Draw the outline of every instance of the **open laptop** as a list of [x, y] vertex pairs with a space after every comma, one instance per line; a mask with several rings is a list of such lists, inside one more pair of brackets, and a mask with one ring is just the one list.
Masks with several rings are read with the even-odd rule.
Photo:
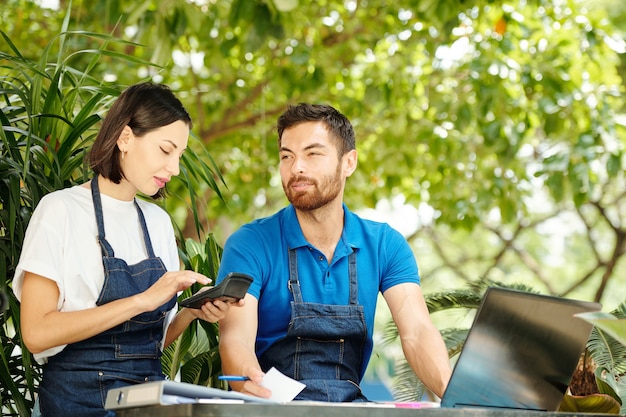
[[442, 398], [441, 407], [452, 407], [463, 408], [470, 407], [556, 411], [570, 382], [580, 357], [585, 348], [593, 325], [573, 315], [579, 313], [600, 310], [601, 304], [537, 294], [508, 289], [492, 287], [487, 290], [475, 317], [464, 346], [455, 366], [448, 386]]

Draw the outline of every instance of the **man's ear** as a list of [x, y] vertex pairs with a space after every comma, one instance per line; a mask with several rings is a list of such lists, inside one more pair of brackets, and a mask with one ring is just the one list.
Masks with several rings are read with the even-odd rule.
[[353, 149], [346, 153], [343, 158], [344, 160], [344, 170], [346, 177], [351, 176], [356, 169], [358, 160], [358, 154], [357, 150]]
[[132, 129], [127, 125], [125, 125], [118, 138], [117, 143], [118, 147], [120, 150], [120, 152], [126, 152], [127, 150], [132, 132]]

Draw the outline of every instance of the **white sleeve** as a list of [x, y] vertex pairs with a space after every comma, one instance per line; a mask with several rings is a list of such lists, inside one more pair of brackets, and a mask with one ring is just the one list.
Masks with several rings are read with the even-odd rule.
[[60, 310], [62, 304], [63, 284], [62, 280], [63, 274], [62, 268], [65, 243], [63, 233], [67, 219], [67, 213], [64, 206], [59, 199], [51, 198], [47, 195], [43, 198], [35, 209], [28, 225], [18, 263], [12, 283], [13, 292], [21, 302], [21, 293], [24, 275], [26, 271], [43, 276], [56, 282], [61, 295], [57, 305]]

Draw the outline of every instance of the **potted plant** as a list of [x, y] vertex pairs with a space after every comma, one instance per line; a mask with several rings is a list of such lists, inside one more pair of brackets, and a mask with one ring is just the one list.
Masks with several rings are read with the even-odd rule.
[[561, 405], [560, 411], [579, 412], [599, 412], [615, 414], [626, 414], [626, 408], [624, 402], [626, 395], [626, 380], [624, 376], [626, 372], [626, 301], [611, 313], [601, 312], [580, 313], [576, 316], [594, 325], [587, 347], [589, 365], [581, 367], [592, 374], [596, 389], [595, 392], [587, 393], [583, 395], [566, 395]]

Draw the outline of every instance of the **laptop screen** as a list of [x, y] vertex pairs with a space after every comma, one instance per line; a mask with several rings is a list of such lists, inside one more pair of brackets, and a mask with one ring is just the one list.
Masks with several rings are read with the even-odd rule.
[[488, 289], [477, 312], [461, 353], [454, 368], [452, 376], [441, 402], [441, 407], [478, 407], [556, 411], [566, 390], [590, 335], [592, 325], [581, 319], [574, 317], [577, 313], [600, 310], [601, 304], [529, 293], [515, 290], [494, 287]]

